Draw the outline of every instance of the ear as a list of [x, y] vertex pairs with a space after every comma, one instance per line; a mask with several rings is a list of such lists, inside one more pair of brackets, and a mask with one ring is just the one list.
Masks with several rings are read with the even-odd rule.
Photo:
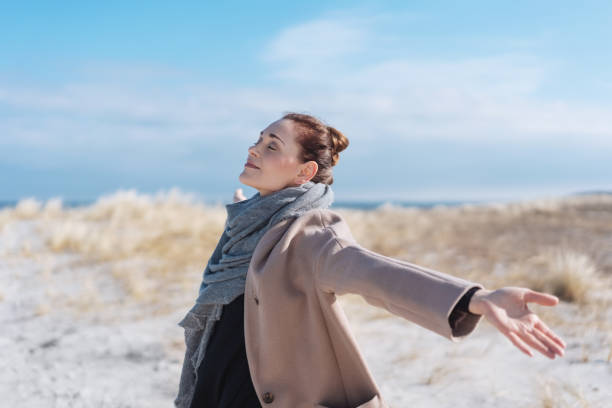
[[299, 172], [296, 178], [298, 184], [302, 184], [307, 182], [315, 176], [318, 170], [318, 164], [314, 161], [309, 161], [302, 164]]

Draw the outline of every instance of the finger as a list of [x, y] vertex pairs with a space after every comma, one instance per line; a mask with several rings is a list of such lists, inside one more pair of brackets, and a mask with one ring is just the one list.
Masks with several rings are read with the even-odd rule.
[[536, 350], [550, 358], [554, 359], [555, 354], [554, 351], [550, 350], [548, 346], [541, 342], [529, 329], [523, 328], [518, 334], [525, 342]]
[[545, 323], [539, 320], [535, 323], [535, 328], [538, 329], [554, 341], [560, 346], [564, 348], [566, 347], [566, 343], [558, 336], [551, 330], [549, 328]]
[[549, 337], [544, 333], [538, 329], [534, 329], [532, 332], [533, 335], [538, 338], [541, 342], [547, 346], [549, 350], [556, 354], [560, 356], [564, 356], [563, 348], [557, 344]]
[[532, 358], [533, 354], [526, 344], [513, 332], [508, 332], [507, 337], [511, 340], [513, 344], [526, 354]]
[[556, 305], [559, 301], [558, 297], [547, 293], [534, 291], [535, 290], [530, 290], [526, 292], [524, 298], [525, 302], [534, 302], [543, 305], [548, 306], [552, 306]]

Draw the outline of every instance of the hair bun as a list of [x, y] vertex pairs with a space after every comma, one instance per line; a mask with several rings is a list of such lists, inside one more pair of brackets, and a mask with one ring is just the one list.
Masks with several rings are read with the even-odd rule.
[[348, 147], [349, 143], [348, 139], [338, 130], [331, 126], [326, 126], [329, 133], [331, 142], [332, 166], [333, 166], [338, 162], [339, 158], [339, 153], [344, 150]]

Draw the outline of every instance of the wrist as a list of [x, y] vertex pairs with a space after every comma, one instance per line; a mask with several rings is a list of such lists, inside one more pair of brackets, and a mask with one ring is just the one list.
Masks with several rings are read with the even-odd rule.
[[468, 311], [471, 313], [480, 315], [484, 314], [483, 305], [483, 300], [486, 296], [492, 292], [492, 290], [484, 289], [484, 288], [476, 291], [472, 296], [468, 305]]

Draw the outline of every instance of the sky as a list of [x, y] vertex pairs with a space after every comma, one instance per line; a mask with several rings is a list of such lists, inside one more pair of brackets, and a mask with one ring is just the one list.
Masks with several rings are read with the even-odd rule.
[[236, 188], [242, 188], [248, 197], [257, 191], [238, 181], [250, 145], [256, 141], [260, 131], [289, 111], [312, 114], [340, 130], [351, 142], [334, 168], [335, 200], [514, 200], [562, 195], [587, 190], [612, 190], [612, 3], [605, 1], [556, 1], [417, 1], [201, 2], [114, 2], [3, 2], [0, 11], [0, 201], [34, 197], [38, 199], [91, 200], [126, 188], [149, 194], [176, 188], [212, 200], [230, 200]]

